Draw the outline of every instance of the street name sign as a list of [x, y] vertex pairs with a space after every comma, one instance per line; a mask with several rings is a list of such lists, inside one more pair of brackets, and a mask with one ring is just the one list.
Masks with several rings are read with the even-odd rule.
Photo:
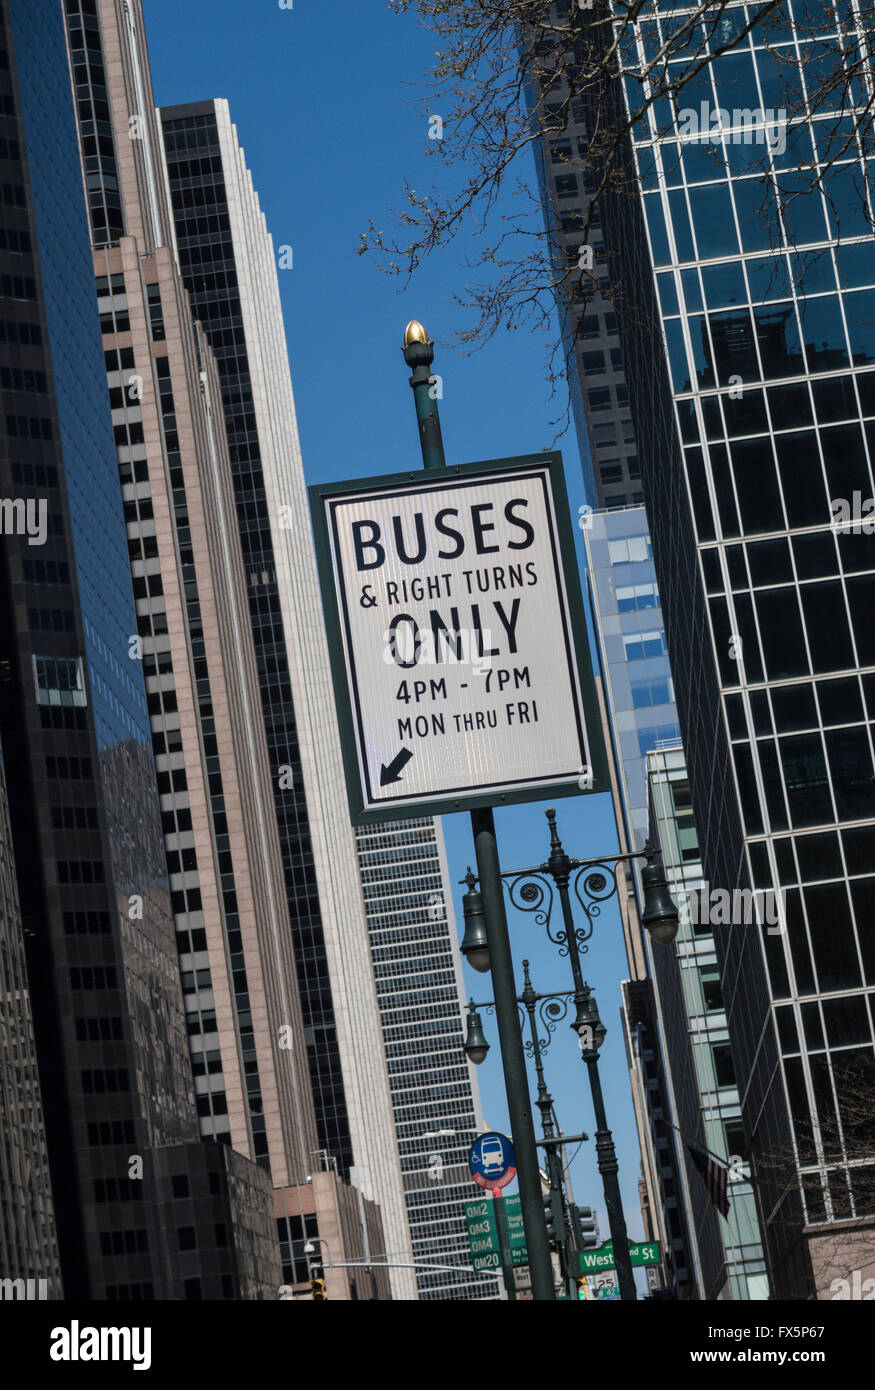
[[[493, 1200], [487, 1196], [478, 1200], [466, 1203], [465, 1210], [469, 1243], [474, 1269], [501, 1269], [500, 1244], [495, 1220]], [[519, 1195], [504, 1199], [512, 1266], [519, 1267], [527, 1265], [528, 1257]]]
[[[595, 1249], [579, 1252], [578, 1256], [581, 1273], [587, 1274], [596, 1271], [614, 1270], [616, 1268], [613, 1250], [613, 1242], [610, 1239]], [[629, 1244], [630, 1263], [632, 1267], [651, 1266], [660, 1264], [660, 1249], [659, 1242]]]
[[602, 790], [607, 787], [605, 759], [560, 454], [546, 454], [310, 487], [310, 496], [352, 818], [357, 824]]

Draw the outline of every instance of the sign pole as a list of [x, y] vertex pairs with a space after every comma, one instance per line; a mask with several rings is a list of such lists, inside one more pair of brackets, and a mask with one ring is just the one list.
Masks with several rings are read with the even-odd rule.
[[555, 1300], [555, 1283], [548, 1241], [530, 1096], [516, 1000], [516, 990], [492, 808], [471, 810], [479, 884], [482, 897], [496, 1015], [514, 1148], [517, 1157], [518, 1181], [534, 1300]]
[[497, 1189], [493, 1194], [493, 1207], [499, 1246], [501, 1263], [505, 1287], [509, 1301], [516, 1301], [516, 1287], [510, 1247], [509, 1235], [503, 1193]]
[[[495, 1006], [513, 1142], [517, 1158], [518, 1180], [534, 1301], [555, 1301], [554, 1277], [547, 1234], [528, 1082], [516, 1000], [516, 994], [493, 812], [491, 806], [470, 811], [492, 976]], [[405, 331], [404, 358], [412, 373], [410, 380], [416, 406], [424, 468], [428, 469], [446, 468], [436, 391], [432, 382], [433, 345], [421, 324], [413, 321]]]

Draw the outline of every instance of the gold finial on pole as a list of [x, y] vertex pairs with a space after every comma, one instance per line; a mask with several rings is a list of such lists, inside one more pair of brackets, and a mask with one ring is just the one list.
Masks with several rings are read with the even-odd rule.
[[406, 327], [404, 335], [404, 347], [406, 348], [412, 343], [419, 343], [428, 344], [430, 340], [426, 331], [422, 324], [416, 320], [412, 320]]

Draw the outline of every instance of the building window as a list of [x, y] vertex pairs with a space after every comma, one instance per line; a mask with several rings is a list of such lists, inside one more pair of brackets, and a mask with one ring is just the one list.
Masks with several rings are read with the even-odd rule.
[[609, 560], [611, 565], [622, 563], [647, 561], [650, 557], [649, 550], [649, 536], [635, 536], [624, 539], [608, 540], [608, 546]]
[[659, 598], [655, 582], [651, 581], [643, 584], [617, 587], [617, 603], [619, 612], [637, 611], [659, 607]]
[[716, 966], [699, 969], [700, 979], [705, 1009], [710, 1012], [723, 1010], [723, 1002], [719, 971]]
[[730, 1048], [728, 1044], [712, 1045], [712, 1054], [717, 1088], [734, 1087], [736, 1083]]
[[743, 1125], [740, 1119], [724, 1120], [724, 1132], [727, 1158], [736, 1156], [745, 1159], [747, 1148]]
[[40, 705], [85, 707], [87, 703], [81, 658], [71, 659], [42, 657], [34, 655], [33, 660], [37, 700]]
[[617, 441], [616, 428], [614, 424], [598, 424], [593, 427], [593, 438], [597, 447], [616, 447]]
[[633, 707], [640, 708], [665, 705], [670, 703], [670, 693], [668, 681], [655, 678], [638, 681], [632, 680], [630, 684]]
[[638, 738], [639, 754], [643, 759], [653, 749], [666, 742], [675, 742], [679, 737], [679, 730], [677, 724], [666, 724], [646, 727], [638, 731]]
[[653, 630], [625, 636], [623, 639], [627, 661], [665, 655], [666, 651], [663, 630]]

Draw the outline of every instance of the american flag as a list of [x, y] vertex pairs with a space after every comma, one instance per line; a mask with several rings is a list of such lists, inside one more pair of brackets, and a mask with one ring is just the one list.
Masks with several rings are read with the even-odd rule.
[[711, 1199], [724, 1218], [728, 1219], [730, 1205], [728, 1195], [728, 1171], [707, 1154], [687, 1143], [687, 1148], [694, 1163], [707, 1187]]

